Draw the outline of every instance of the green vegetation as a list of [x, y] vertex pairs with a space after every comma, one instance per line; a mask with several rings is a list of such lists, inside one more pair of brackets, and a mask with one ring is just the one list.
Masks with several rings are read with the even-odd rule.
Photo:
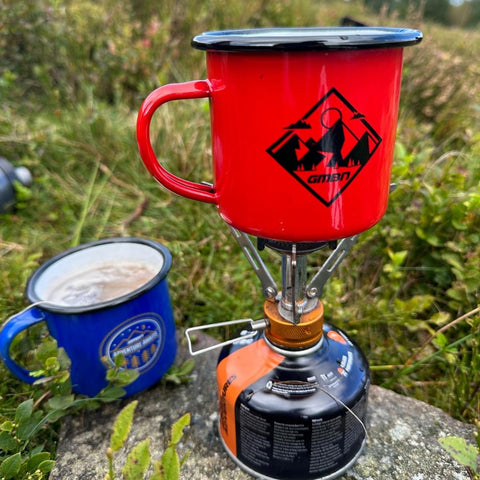
[[478, 464], [478, 457], [480, 453], [479, 448], [469, 444], [462, 438], [456, 437], [443, 437], [439, 439], [440, 445], [459, 463], [465, 466], [470, 475], [473, 480], [480, 480], [480, 474]]
[[[149, 449], [150, 439], [146, 439], [134, 446], [128, 455], [122, 470], [122, 479], [127, 480], [136, 480], [144, 478], [151, 464], [154, 472], [147, 478], [150, 480], [180, 480], [180, 468], [188, 457], [189, 453], [185, 454], [181, 459], [178, 454], [177, 447], [183, 436], [183, 431], [190, 423], [190, 415], [188, 412], [173, 424], [171, 430], [171, 438], [159, 461], [153, 461], [151, 457]], [[108, 472], [105, 476], [105, 480], [115, 480], [114, 460], [115, 452], [119, 451], [125, 444], [128, 438], [133, 422], [133, 417], [138, 401], [136, 400], [130, 403], [120, 411], [115, 420], [110, 441], [110, 447], [107, 449], [106, 454], [108, 461]]]
[[[271, 1], [169, 0], [154, 2], [123, 0], [121, 8], [116, 0], [63, 0], [5, 0], [0, 6], [0, 154], [16, 165], [28, 166], [35, 178], [31, 190], [19, 187], [16, 211], [0, 216], [0, 322], [25, 307], [24, 290], [27, 279], [40, 263], [70, 246], [100, 238], [127, 235], [152, 238], [166, 244], [175, 259], [168, 277], [178, 328], [239, 318], [261, 318], [263, 301], [257, 279], [213, 207], [176, 197], [158, 186], [145, 169], [139, 157], [135, 137], [136, 113], [144, 97], [159, 84], [205, 77], [204, 54], [189, 47], [191, 37], [204, 30], [279, 25], [337, 25], [345, 14], [373, 25], [400, 25], [423, 29], [425, 40], [417, 47], [406, 49], [401, 108], [392, 180], [399, 185], [390, 200], [388, 212], [378, 225], [361, 235], [359, 243], [326, 286], [324, 299], [327, 320], [348, 331], [360, 343], [372, 366], [373, 382], [436, 405], [459, 419], [474, 423], [480, 421], [480, 300], [480, 86], [479, 81], [480, 33], [424, 22], [414, 10], [401, 19], [384, 12], [374, 13], [359, 1], [279, 0]], [[65, 376], [65, 361], [39, 327], [16, 341], [14, 354], [33, 369], [51, 372], [52, 384], [24, 385], [0, 367], [0, 478], [28, 478], [47, 478], [54, 455], [58, 418], [51, 416], [27, 443], [11, 440], [22, 423], [43, 418], [61, 397], [71, 396]], [[173, 172], [195, 181], [211, 181], [208, 101], [194, 100], [166, 105], [155, 117], [156, 151]], [[279, 256], [268, 251], [261, 253], [273, 274], [279, 279]], [[325, 251], [310, 256], [311, 274], [322, 261]]]

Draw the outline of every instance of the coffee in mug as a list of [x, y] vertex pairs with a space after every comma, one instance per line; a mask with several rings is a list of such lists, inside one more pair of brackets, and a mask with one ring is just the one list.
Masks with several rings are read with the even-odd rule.
[[108, 301], [126, 294], [141, 287], [153, 278], [157, 272], [155, 268], [150, 265], [124, 261], [120, 262], [101, 263], [95, 267], [77, 273], [67, 278], [60, 279], [57, 284], [52, 285], [52, 290], [46, 294], [46, 301], [60, 305], [73, 306], [90, 305]]

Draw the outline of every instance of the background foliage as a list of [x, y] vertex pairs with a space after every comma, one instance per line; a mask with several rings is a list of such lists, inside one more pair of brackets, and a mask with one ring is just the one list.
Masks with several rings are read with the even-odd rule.
[[[27, 278], [42, 261], [68, 247], [99, 238], [128, 235], [153, 238], [169, 246], [175, 263], [168, 277], [178, 328], [232, 319], [263, 316], [260, 285], [213, 207], [179, 198], [158, 187], [141, 163], [135, 141], [136, 113], [144, 97], [160, 84], [205, 77], [204, 54], [189, 47], [191, 36], [204, 30], [265, 26], [336, 25], [347, 15], [372, 25], [410, 26], [422, 29], [426, 39], [417, 47], [406, 49], [397, 146], [392, 178], [399, 186], [392, 195], [387, 213], [378, 225], [361, 235], [360, 242], [325, 289], [326, 319], [347, 330], [360, 344], [371, 362], [374, 382], [434, 404], [463, 421], [478, 422], [480, 416], [479, 279], [480, 171], [480, 63], [480, 34], [475, 30], [439, 26], [421, 15], [432, 3], [382, 2], [299, 0], [211, 0], [167, 0], [156, 2], [109, 0], [4, 0], [0, 5], [0, 154], [16, 165], [26, 165], [35, 175], [32, 190], [19, 188], [16, 211], [0, 216], [0, 317], [2, 321], [26, 305], [23, 293]], [[211, 180], [208, 103], [203, 99], [164, 106], [155, 117], [156, 151], [173, 172], [196, 181]], [[51, 370], [56, 380], [51, 387], [22, 385], [0, 365], [0, 443], [22, 423], [48, 413], [48, 401], [68, 394], [58, 390], [65, 366], [41, 328], [18, 340], [14, 352], [23, 362], [39, 370]], [[4, 470], [21, 462], [33, 479], [45, 477], [54, 457], [57, 423], [47, 422], [41, 432], [25, 443], [0, 445], [9, 460]], [[278, 280], [280, 273], [279, 256], [267, 251], [261, 254]], [[311, 275], [322, 261], [326, 252], [310, 256]], [[473, 26], [473, 14], [457, 25]], [[460, 7], [476, 9], [479, 3], [473, 0]]]

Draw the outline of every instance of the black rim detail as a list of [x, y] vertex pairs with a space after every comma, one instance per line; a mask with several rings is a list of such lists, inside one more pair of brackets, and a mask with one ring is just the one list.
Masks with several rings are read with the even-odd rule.
[[419, 43], [423, 37], [422, 32], [413, 29], [384, 27], [313, 27], [309, 28], [271, 28], [236, 30], [215, 31], [205, 32], [193, 38], [192, 46], [201, 50], [232, 51], [299, 51], [332, 50], [350, 50], [374, 48], [382, 48], [403, 47]]

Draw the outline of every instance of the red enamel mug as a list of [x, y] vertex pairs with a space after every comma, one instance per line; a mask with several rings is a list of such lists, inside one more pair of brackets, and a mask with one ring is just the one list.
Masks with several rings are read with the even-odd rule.
[[[335, 28], [277, 28], [205, 32], [191, 40], [194, 47], [206, 51], [207, 79], [162, 86], [148, 95], [140, 110], [137, 123], [137, 138], [141, 156], [150, 173], [169, 190], [190, 199], [215, 204], [225, 222], [248, 234], [269, 239], [296, 242], [316, 242], [334, 240], [360, 233], [376, 224], [384, 214], [387, 206], [400, 91], [403, 47], [419, 43], [423, 36], [418, 30], [378, 27], [341, 27]], [[151, 144], [150, 125], [154, 113], [166, 101], [209, 97], [210, 107], [214, 185], [193, 182], [172, 174], [158, 160]]]

